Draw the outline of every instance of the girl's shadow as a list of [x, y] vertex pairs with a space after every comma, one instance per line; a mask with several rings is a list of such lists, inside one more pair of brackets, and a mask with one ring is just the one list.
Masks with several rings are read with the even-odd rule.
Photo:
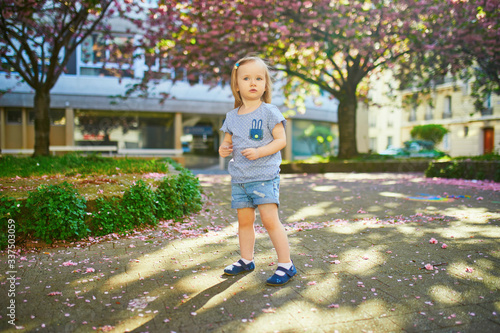
[[233, 285], [243, 278], [249, 274], [242, 274], [234, 276], [222, 275], [221, 278], [225, 280], [211, 287], [200, 292], [195, 296], [189, 299], [184, 303], [182, 305], [183, 308], [194, 309], [192, 308], [198, 309], [202, 308], [215, 296], [225, 291]]

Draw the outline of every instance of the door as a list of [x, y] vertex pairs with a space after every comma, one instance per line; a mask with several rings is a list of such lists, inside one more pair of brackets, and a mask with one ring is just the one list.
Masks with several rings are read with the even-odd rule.
[[484, 142], [483, 145], [484, 149], [483, 154], [493, 153], [494, 149], [494, 129], [492, 128], [484, 128], [483, 131], [483, 138]]

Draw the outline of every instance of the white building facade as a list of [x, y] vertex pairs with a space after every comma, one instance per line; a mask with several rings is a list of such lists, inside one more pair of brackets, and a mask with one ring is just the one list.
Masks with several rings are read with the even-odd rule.
[[413, 98], [415, 91], [408, 90], [401, 92], [401, 97], [404, 102], [401, 129], [401, 137], [403, 142], [411, 138], [410, 132], [415, 125], [438, 124], [446, 128], [449, 132], [437, 147], [447, 153], [452, 157], [465, 156], [474, 156], [492, 153], [500, 153], [500, 96], [492, 94], [486, 98], [484, 111], [477, 111], [474, 106], [474, 99], [471, 95], [472, 82], [457, 81], [446, 77], [442, 82], [438, 82], [431, 93], [424, 95], [419, 94], [417, 99]]

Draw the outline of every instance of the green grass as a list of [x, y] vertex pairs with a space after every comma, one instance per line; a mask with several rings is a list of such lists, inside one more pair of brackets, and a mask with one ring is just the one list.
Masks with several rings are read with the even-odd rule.
[[90, 155], [86, 156], [78, 154], [68, 154], [60, 156], [22, 157], [8, 156], [0, 157], [0, 178], [11, 177], [21, 177], [44, 176], [58, 175], [69, 176], [81, 175], [85, 176], [90, 175], [107, 175], [128, 174], [154, 172], [165, 173], [169, 172], [169, 165], [173, 165], [177, 170], [180, 166], [171, 159], [140, 159], [118, 158], [103, 157], [99, 155]]

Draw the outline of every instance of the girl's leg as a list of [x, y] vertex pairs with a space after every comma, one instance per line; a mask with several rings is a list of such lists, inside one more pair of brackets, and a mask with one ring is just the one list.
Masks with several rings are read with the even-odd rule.
[[245, 259], [252, 262], [254, 254], [255, 236], [255, 231], [254, 227], [255, 217], [255, 208], [243, 208], [237, 210], [238, 220], [239, 240], [241, 256], [244, 260]]
[[286, 232], [284, 227], [279, 219], [278, 208], [276, 204], [263, 204], [258, 206], [262, 222], [267, 231], [276, 250], [278, 257], [278, 263], [291, 263], [290, 253], [290, 249]]

